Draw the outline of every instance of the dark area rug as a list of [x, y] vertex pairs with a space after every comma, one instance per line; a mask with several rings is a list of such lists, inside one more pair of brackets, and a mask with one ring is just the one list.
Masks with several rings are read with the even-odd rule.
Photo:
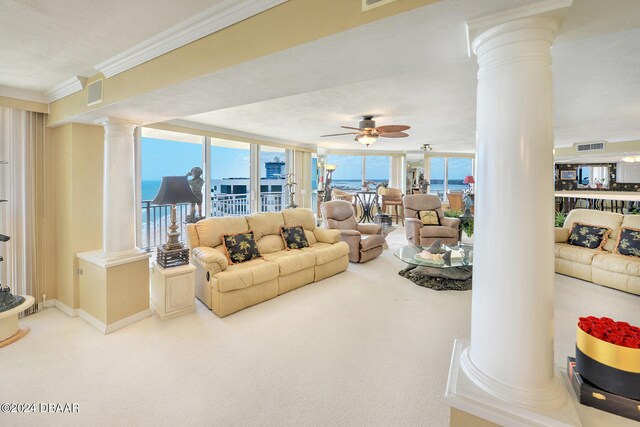
[[471, 268], [466, 268], [462, 267], [458, 268], [441, 269], [437, 268], [409, 266], [397, 274], [412, 281], [417, 285], [439, 291], [448, 290], [461, 291], [472, 290], [472, 285]]

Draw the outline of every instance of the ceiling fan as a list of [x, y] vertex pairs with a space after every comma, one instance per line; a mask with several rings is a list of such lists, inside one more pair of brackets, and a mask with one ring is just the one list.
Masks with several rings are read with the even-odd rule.
[[341, 128], [354, 130], [354, 132], [349, 132], [336, 134], [322, 135], [320, 137], [327, 137], [356, 134], [355, 141], [356, 141], [368, 147], [376, 141], [378, 137], [393, 138], [401, 138], [409, 136], [408, 134], [402, 131], [410, 129], [410, 126], [402, 125], [389, 125], [376, 127], [376, 125], [372, 115], [363, 116], [363, 120], [359, 122], [359, 126], [358, 128], [346, 126], [341, 126]]

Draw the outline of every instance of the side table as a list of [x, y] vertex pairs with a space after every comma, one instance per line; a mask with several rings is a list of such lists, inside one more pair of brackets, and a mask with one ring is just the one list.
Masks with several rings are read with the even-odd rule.
[[152, 266], [151, 289], [151, 307], [159, 316], [163, 320], [174, 318], [183, 314], [195, 311], [195, 267], [189, 264], [165, 269], [153, 261]]

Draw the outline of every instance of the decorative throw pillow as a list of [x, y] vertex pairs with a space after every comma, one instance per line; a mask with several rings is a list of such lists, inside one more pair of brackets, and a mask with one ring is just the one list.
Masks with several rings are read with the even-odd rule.
[[435, 210], [430, 210], [426, 211], [420, 211], [418, 212], [418, 216], [421, 220], [423, 224], [423, 225], [427, 226], [432, 225], [439, 226], [441, 225], [440, 218], [437, 211]]
[[253, 231], [232, 235], [223, 235], [222, 242], [224, 247], [229, 261], [231, 264], [240, 263], [251, 260], [256, 259], [261, 257], [261, 255], [254, 237]]
[[628, 255], [633, 256], [640, 257], [640, 229], [623, 226], [620, 231], [614, 252], [623, 255]]
[[291, 227], [281, 226], [281, 235], [283, 239], [285, 246], [287, 250], [294, 249], [299, 249], [310, 246], [306, 237], [306, 235], [303, 226], [295, 226]]
[[574, 222], [572, 225], [569, 236], [568, 243], [572, 245], [593, 249], [601, 249], [607, 241], [608, 237], [611, 232], [610, 228], [601, 226], [585, 224], [578, 222]]

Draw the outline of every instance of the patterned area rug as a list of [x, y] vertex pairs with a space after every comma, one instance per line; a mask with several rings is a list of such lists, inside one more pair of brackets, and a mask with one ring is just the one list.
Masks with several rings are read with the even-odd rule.
[[472, 284], [471, 269], [462, 267], [458, 268], [442, 269], [423, 267], [419, 267], [409, 266], [397, 274], [412, 281], [417, 285], [439, 291], [447, 290], [464, 291], [472, 289]]

